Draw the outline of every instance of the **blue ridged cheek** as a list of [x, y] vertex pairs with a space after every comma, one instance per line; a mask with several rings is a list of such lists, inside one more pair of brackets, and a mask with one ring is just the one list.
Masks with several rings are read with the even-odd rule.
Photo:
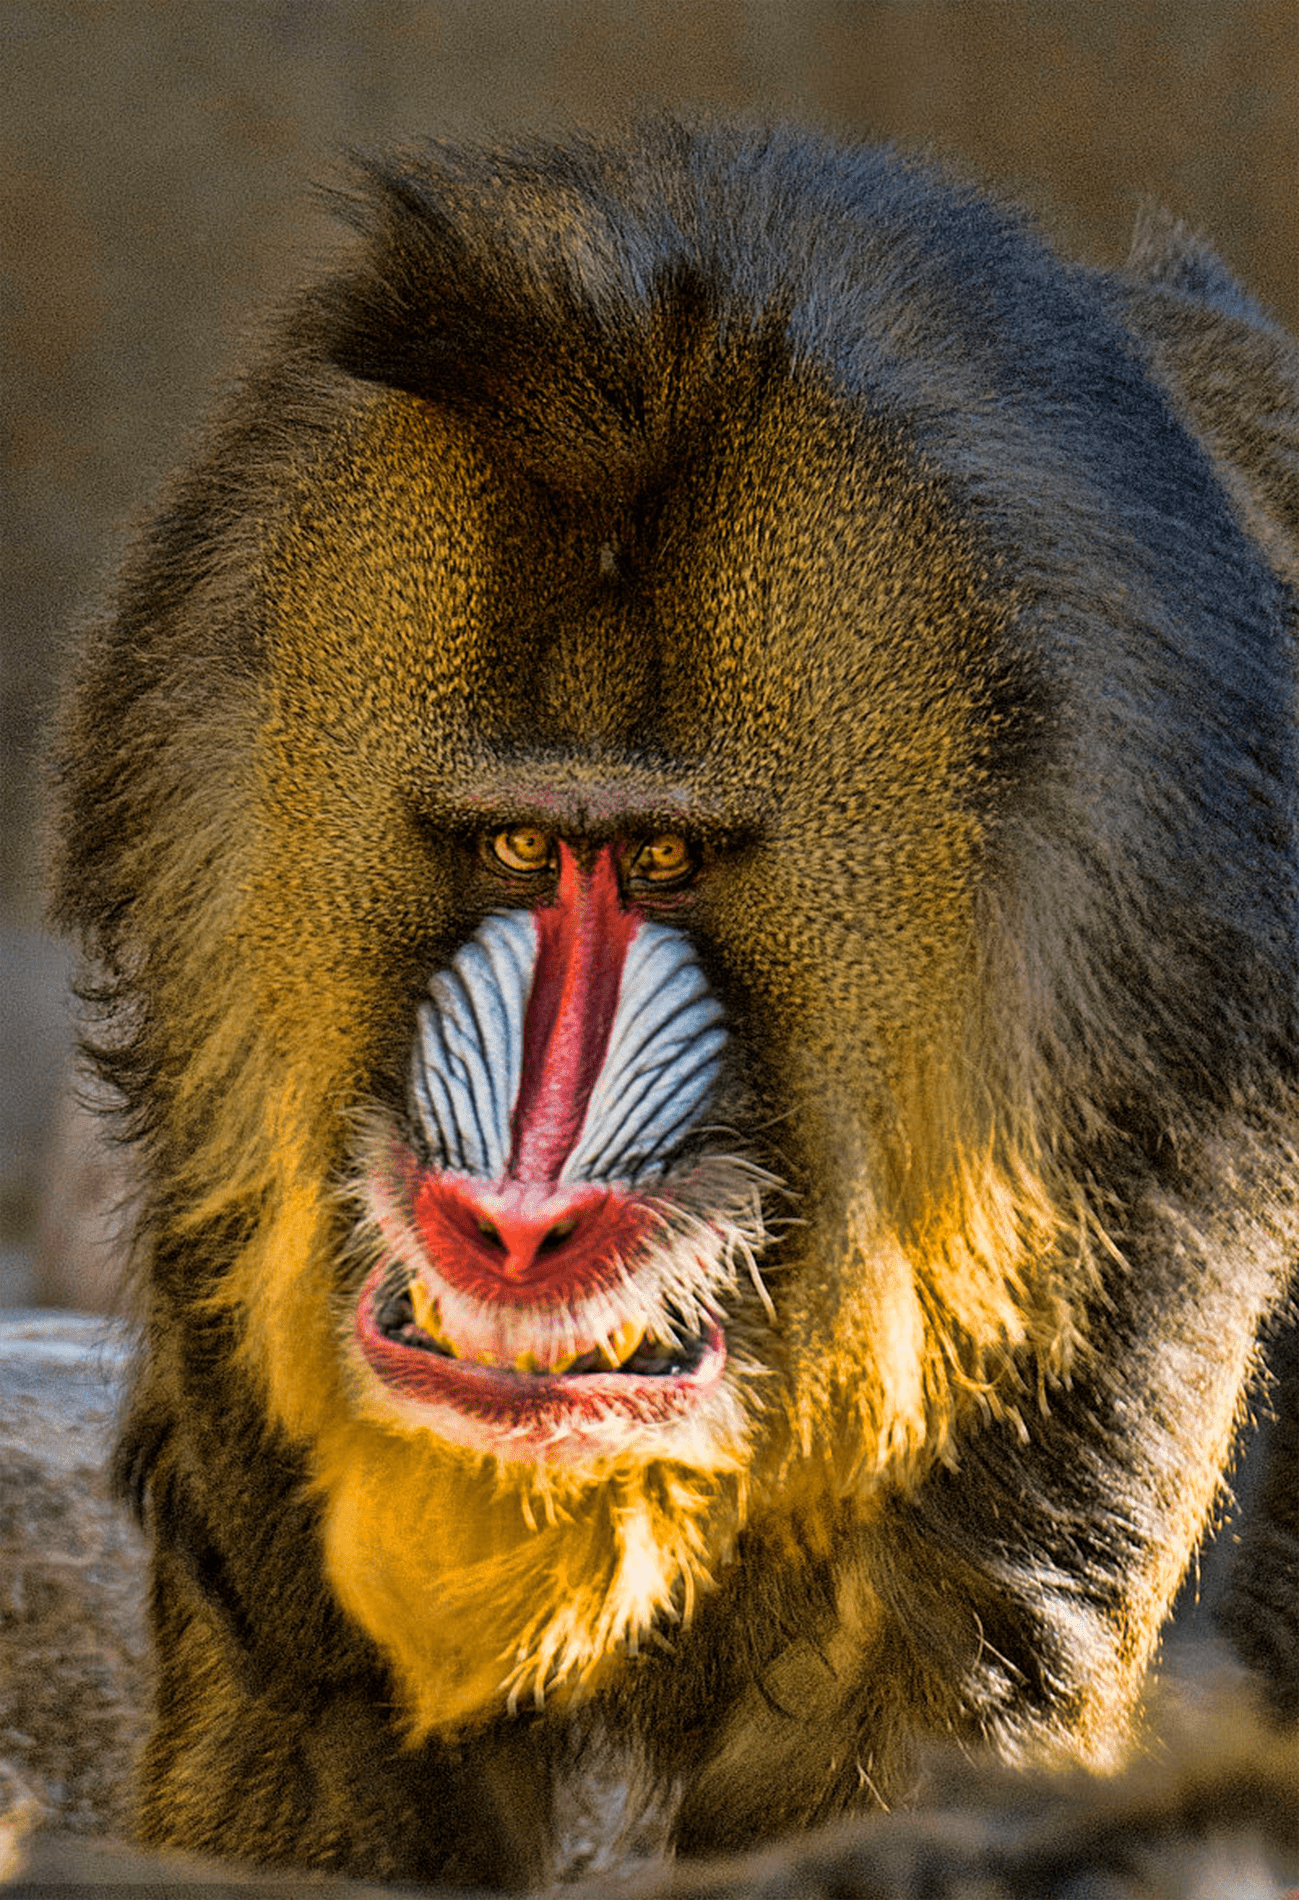
[[493, 1181], [505, 1178], [511, 1146], [510, 1124], [521, 1076], [525, 1012], [537, 955], [537, 939], [530, 912], [516, 911], [488, 917], [447, 968], [430, 980], [430, 999], [420, 1005], [411, 1066], [411, 1105], [434, 1165]]
[[662, 1171], [705, 1112], [716, 1085], [725, 1039], [720, 1006], [711, 994], [688, 939], [669, 926], [646, 921], [629, 945], [606, 1057], [593, 1090], [584, 1124], [560, 1178], [572, 1182], [617, 1179], [634, 1183]]
[[[721, 1007], [712, 995], [687, 937], [667, 925], [644, 921], [628, 946], [608, 1044], [579, 1135], [561, 1171], [562, 1182], [640, 1182], [661, 1173], [706, 1112], [716, 1086], [725, 1039]], [[420, 1005], [410, 1073], [410, 1107], [434, 1166], [501, 1183], [509, 1174], [512, 1118], [521, 1080], [527, 1005], [537, 960], [537, 937], [530, 911], [492, 914], [430, 985], [429, 999]]]

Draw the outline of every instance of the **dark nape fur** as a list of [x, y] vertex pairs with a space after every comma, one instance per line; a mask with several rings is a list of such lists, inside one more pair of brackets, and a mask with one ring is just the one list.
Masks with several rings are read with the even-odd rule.
[[[87, 944], [99, 1066], [119, 1090], [146, 1184], [137, 1237], [143, 1352], [118, 1468], [152, 1527], [159, 1690], [139, 1809], [146, 1840], [380, 1878], [541, 1881], [552, 1776], [594, 1728], [627, 1737], [681, 1798], [674, 1838], [690, 1853], [726, 1851], [911, 1791], [917, 1750], [941, 1739], [1013, 1764], [1116, 1765], [1131, 1740], [1162, 1623], [1219, 1501], [1267, 1322], [1279, 1323], [1299, 1240], [1299, 851], [1295, 815], [1296, 353], [1199, 243], [1149, 220], [1126, 273], [1099, 275], [1063, 263], [1009, 210], [908, 160], [794, 134], [661, 124], [622, 144], [414, 149], [369, 166], [350, 201], [358, 248], [296, 303], [127, 566], [113, 614], [91, 632], [59, 728], [59, 915]], [[663, 1194], [708, 1174], [756, 1184], [752, 1215], [704, 1203], [694, 1232], [729, 1235], [724, 1403], [692, 1435], [568, 1465], [465, 1452], [366, 1382], [353, 1319], [382, 1249], [374, 1183], [411, 1126], [405, 1086], [418, 1000], [489, 914], [551, 901], [493, 868], [489, 841], [527, 823], [591, 854], [666, 832], [689, 842], [692, 881], [641, 906], [687, 938], [728, 1030], [714, 1110]], [[1244, 1652], [1263, 1665], [1295, 1648], [1292, 1491], [1272, 1477], [1231, 1614]]]

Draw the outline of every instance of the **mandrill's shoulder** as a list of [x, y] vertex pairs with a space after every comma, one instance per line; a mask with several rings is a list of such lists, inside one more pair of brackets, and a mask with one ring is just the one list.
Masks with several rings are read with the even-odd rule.
[[1140, 342], [1181, 418], [1213, 458], [1218, 474], [1275, 570], [1293, 586], [1299, 581], [1299, 343], [1247, 293], [1206, 242], [1165, 211], [1149, 206], [1139, 219], [1125, 272], [1116, 279], [1122, 316]]

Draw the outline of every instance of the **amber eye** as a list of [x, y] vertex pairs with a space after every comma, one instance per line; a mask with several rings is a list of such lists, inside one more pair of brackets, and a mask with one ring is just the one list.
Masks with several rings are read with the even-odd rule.
[[693, 855], [687, 840], [679, 834], [665, 832], [652, 837], [641, 846], [632, 859], [629, 869], [630, 876], [636, 880], [664, 884], [684, 879], [694, 867]]
[[496, 834], [490, 841], [488, 852], [491, 861], [513, 872], [526, 874], [539, 872], [550, 868], [554, 860], [553, 838], [550, 834], [539, 828], [527, 825], [514, 827]]

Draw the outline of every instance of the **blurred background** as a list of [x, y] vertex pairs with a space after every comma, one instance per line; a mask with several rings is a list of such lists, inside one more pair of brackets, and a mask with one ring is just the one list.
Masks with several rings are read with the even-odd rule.
[[2, 0], [3, 553], [0, 766], [0, 1304], [109, 1304], [116, 1201], [126, 1188], [76, 1100], [66, 991], [71, 957], [43, 928], [39, 834], [41, 736], [72, 627], [88, 610], [196, 413], [229, 374], [250, 321], [328, 253], [336, 235], [311, 187], [332, 177], [340, 149], [426, 133], [481, 136], [577, 123], [605, 126], [655, 105], [768, 112], [935, 150], [1024, 200], [1065, 247], [1095, 262], [1120, 262], [1139, 201], [1154, 196], [1207, 234], [1256, 293], [1289, 323], [1299, 322], [1299, 20], [1292, 0]]

